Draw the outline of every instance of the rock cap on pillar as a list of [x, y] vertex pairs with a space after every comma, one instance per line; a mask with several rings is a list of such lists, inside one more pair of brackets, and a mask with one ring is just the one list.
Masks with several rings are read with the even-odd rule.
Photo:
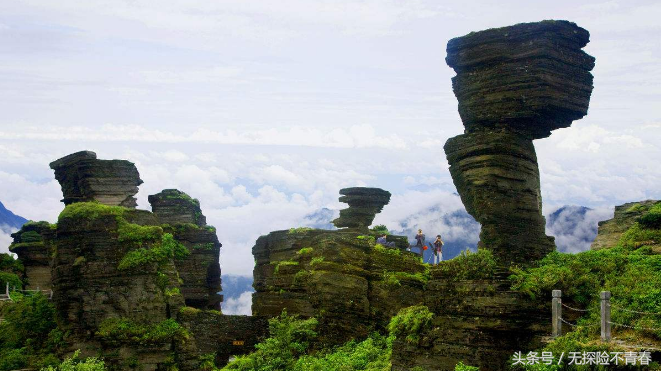
[[338, 228], [363, 229], [367, 229], [372, 223], [377, 213], [381, 212], [384, 206], [390, 202], [391, 193], [380, 188], [358, 187], [347, 188], [341, 189], [339, 193], [343, 196], [339, 197], [339, 201], [349, 204], [349, 208], [340, 210], [340, 217], [334, 220], [333, 223]]
[[532, 139], [547, 138], [554, 129], [569, 127], [572, 122], [586, 115], [593, 86], [593, 78], [590, 72], [595, 65], [595, 58], [581, 50], [589, 41], [589, 32], [569, 21], [551, 21], [524, 23], [506, 27], [490, 29], [452, 39], [448, 42], [446, 62], [458, 74], [452, 79], [454, 92], [459, 102], [459, 112], [467, 132], [496, 129], [506, 129]]
[[67, 205], [77, 202], [87, 202], [94, 201], [111, 206], [120, 206], [135, 208], [137, 204], [134, 196], [138, 191], [138, 186], [143, 183], [137, 169], [133, 163], [125, 160], [98, 160], [95, 152], [87, 151], [81, 151], [64, 157], [50, 163], [50, 168], [55, 171], [55, 177], [60, 184], [64, 197], [62, 201]]

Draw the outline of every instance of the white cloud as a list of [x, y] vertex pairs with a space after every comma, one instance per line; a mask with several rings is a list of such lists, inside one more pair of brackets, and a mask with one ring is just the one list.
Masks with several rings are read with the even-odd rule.
[[588, 210], [584, 214], [576, 211], [580, 208], [571, 206], [563, 209], [559, 213], [551, 225], [550, 220], [551, 216], [547, 215], [547, 225], [546, 232], [548, 235], [555, 236], [555, 242], [558, 250], [562, 252], [575, 253], [588, 250], [597, 233], [598, 222], [604, 220], [612, 218], [614, 211], [612, 207], [606, 207]]
[[6, 226], [0, 226], [0, 253], [9, 253], [9, 245], [13, 242], [13, 238], [9, 235], [15, 231]]
[[[97, 142], [115, 142], [120, 141], [154, 143], [199, 143], [290, 146], [341, 148], [383, 148], [404, 150], [408, 148], [407, 141], [396, 135], [391, 134], [387, 136], [379, 135], [372, 125], [353, 125], [346, 129], [340, 128], [326, 130], [317, 128], [309, 128], [293, 126], [285, 129], [247, 130], [240, 132], [229, 130], [220, 131], [203, 128], [199, 128], [190, 132], [181, 132], [177, 133], [153, 129], [138, 125], [119, 125], [107, 124], [98, 129], [81, 126], [36, 126], [8, 127], [4, 130], [0, 130], [0, 139], [9, 140], [72, 141]], [[166, 151], [162, 155], [177, 161], [182, 161], [181, 154], [174, 151]], [[206, 153], [203, 158], [208, 160], [213, 159]]]
[[222, 310], [223, 314], [230, 315], [252, 315], [251, 307], [252, 305], [252, 292], [247, 291], [242, 293], [239, 297], [235, 298], [225, 298], [222, 304]]

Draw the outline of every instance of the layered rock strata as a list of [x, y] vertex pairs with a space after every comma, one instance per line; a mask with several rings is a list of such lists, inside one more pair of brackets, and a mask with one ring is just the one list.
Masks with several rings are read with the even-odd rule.
[[649, 211], [650, 208], [661, 201], [651, 200], [627, 203], [615, 207], [614, 211], [614, 215], [612, 219], [601, 221], [598, 224], [598, 233], [595, 239], [591, 245], [591, 250], [598, 250], [617, 246], [623, 234], [636, 223], [639, 218]]
[[450, 40], [447, 47], [447, 63], [458, 74], [453, 79], [453, 90], [459, 102], [459, 112], [466, 129], [465, 134], [449, 139], [444, 147], [453, 180], [467, 210], [482, 226], [480, 247], [492, 250], [501, 265], [519, 264], [525, 265], [555, 249], [553, 239], [545, 235], [545, 221], [542, 214], [538, 164], [532, 140], [549, 136], [552, 130], [570, 126], [572, 121], [586, 115], [592, 88], [592, 76], [589, 71], [594, 67], [594, 59], [581, 50], [589, 41], [589, 32], [567, 21], [543, 21], [481, 31]]
[[340, 189], [340, 201], [346, 203], [350, 206], [346, 209], [340, 210], [340, 216], [332, 222], [337, 228], [361, 229], [366, 230], [372, 223], [377, 213], [381, 212], [384, 206], [388, 204], [391, 196], [390, 192], [378, 188], [358, 187]]
[[51, 288], [51, 269], [50, 264], [54, 251], [52, 242], [54, 237], [54, 226], [47, 222], [44, 221], [40, 222], [26, 222], [19, 231], [12, 234], [13, 242], [9, 247], [9, 251], [16, 254], [25, 268], [25, 289], [30, 290], [47, 290]]
[[49, 165], [55, 172], [55, 177], [61, 185], [62, 191], [64, 197], [62, 201], [67, 205], [76, 202], [98, 201], [103, 204], [113, 206], [121, 206], [134, 208], [137, 204], [134, 196], [138, 191], [138, 186], [143, 183], [134, 164], [125, 160], [99, 160], [94, 152], [88, 151], [82, 151], [63, 157], [53, 162]]
[[206, 219], [201, 211], [199, 201], [190, 197], [189, 195], [176, 189], [166, 189], [157, 194], [148, 196], [148, 200], [151, 205], [153, 212], [163, 224], [194, 224], [198, 226], [206, 226]]
[[219, 260], [219, 252], [222, 245], [218, 240], [215, 228], [206, 224], [206, 218], [202, 213], [199, 201], [176, 189], [166, 189], [157, 194], [148, 196], [153, 212], [160, 224], [167, 225], [165, 229], [171, 232], [176, 240], [188, 248], [190, 255], [175, 262], [182, 283], [181, 288], [187, 306], [204, 309], [219, 309], [223, 297], [218, 294], [221, 290], [221, 282]]
[[319, 322], [319, 335], [318, 344], [328, 345], [341, 344], [350, 339], [360, 339], [373, 330], [383, 330], [392, 316], [401, 308], [421, 303], [427, 269], [421, 264], [418, 256], [400, 249], [383, 247], [375, 244], [374, 236], [346, 230], [331, 231], [323, 230], [291, 230], [273, 232], [258, 239], [252, 251], [256, 261], [254, 273], [253, 315], [274, 317], [286, 309], [288, 313], [317, 318]]
[[550, 333], [550, 311], [547, 300], [534, 302], [522, 294], [510, 290], [511, 282], [507, 279], [508, 273], [504, 271], [490, 278], [470, 280], [459, 280], [436, 267], [431, 267], [431, 277], [423, 296], [425, 305], [434, 313], [431, 329], [422, 333], [418, 342], [412, 343], [398, 337], [393, 345], [392, 362], [392, 371], [406, 371], [419, 367], [429, 371], [450, 371], [455, 369], [455, 365], [460, 361], [485, 371], [510, 369], [509, 361], [514, 353], [520, 351], [525, 352], [543, 347], [542, 339]]

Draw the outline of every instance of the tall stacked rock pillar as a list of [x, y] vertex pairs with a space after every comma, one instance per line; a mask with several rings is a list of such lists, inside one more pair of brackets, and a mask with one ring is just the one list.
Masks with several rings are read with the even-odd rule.
[[465, 134], [449, 139], [444, 147], [450, 167], [451, 175], [467, 211], [482, 224], [479, 247], [491, 250], [501, 265], [526, 264], [542, 257], [554, 249], [553, 238], [545, 235], [545, 220], [543, 216], [538, 165], [533, 140], [549, 136], [552, 130], [571, 126], [572, 121], [586, 115], [592, 88], [592, 76], [589, 71], [594, 67], [594, 59], [581, 50], [589, 40], [589, 33], [573, 23], [565, 21], [544, 21], [482, 31], [448, 41], [446, 62], [458, 73], [453, 79], [453, 90], [459, 102], [459, 112], [466, 129]]
[[201, 210], [199, 201], [176, 189], [166, 189], [159, 193], [148, 197], [153, 212], [160, 224], [164, 224], [170, 226], [165, 230], [171, 230], [175, 239], [188, 248], [190, 254], [186, 257], [175, 262], [180, 277], [182, 281], [181, 290], [187, 306], [203, 309], [215, 309], [220, 310], [222, 296], [217, 293], [221, 291], [221, 272], [219, 262], [219, 253], [222, 246], [217, 237], [215, 228], [206, 224], [206, 219]]

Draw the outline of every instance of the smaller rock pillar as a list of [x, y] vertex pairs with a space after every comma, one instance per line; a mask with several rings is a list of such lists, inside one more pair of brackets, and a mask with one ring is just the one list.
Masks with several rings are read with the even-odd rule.
[[333, 223], [336, 227], [362, 230], [366, 230], [372, 223], [377, 213], [381, 212], [384, 206], [390, 202], [391, 193], [379, 188], [357, 187], [341, 189], [339, 193], [343, 196], [339, 197], [339, 201], [349, 204], [349, 208], [340, 210], [340, 217], [334, 220]]

